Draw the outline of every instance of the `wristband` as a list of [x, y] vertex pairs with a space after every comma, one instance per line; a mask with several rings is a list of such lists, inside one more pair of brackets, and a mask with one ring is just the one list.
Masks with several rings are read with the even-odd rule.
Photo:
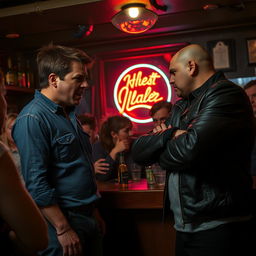
[[57, 236], [60, 236], [64, 234], [68, 231], [72, 229], [70, 227], [60, 233], [57, 233]]

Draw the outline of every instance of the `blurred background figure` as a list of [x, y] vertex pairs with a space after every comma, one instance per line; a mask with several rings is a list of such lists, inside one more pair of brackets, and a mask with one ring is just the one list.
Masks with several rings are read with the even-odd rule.
[[[244, 87], [244, 89], [249, 98], [253, 111], [255, 119], [256, 117], [256, 80], [251, 80], [251, 81], [247, 83]], [[251, 174], [252, 176], [256, 176], [256, 142], [255, 140], [254, 146], [251, 157]], [[256, 118], [255, 120], [255, 125], [256, 123]]]
[[172, 103], [170, 102], [165, 101], [161, 101], [156, 103], [152, 106], [152, 107], [149, 112], [149, 115], [152, 117], [154, 124], [155, 127], [160, 125], [160, 124], [165, 122], [169, 116], [170, 113], [172, 108]]
[[[47, 245], [48, 240], [46, 224], [39, 210], [23, 186], [19, 178], [17, 169], [9, 152], [9, 150], [0, 140], [0, 254], [5, 256], [34, 255], [40, 250], [44, 249]], [[6, 112], [7, 106], [4, 97], [4, 92], [3, 77], [0, 76], [0, 133], [2, 133], [6, 120]]]
[[[93, 160], [94, 162], [98, 161], [98, 165], [101, 166], [98, 170], [102, 172], [96, 170], [96, 178], [99, 180], [104, 181], [116, 178], [118, 177], [117, 171], [119, 160], [119, 153], [124, 152], [125, 161], [128, 167], [128, 170], [132, 162], [130, 154], [131, 139], [132, 131], [132, 122], [127, 118], [123, 116], [116, 116], [118, 115], [110, 117], [102, 123], [100, 130], [99, 137], [99, 141], [93, 145]], [[108, 163], [108, 168], [104, 164]]]
[[98, 140], [98, 136], [97, 131], [98, 131], [97, 126], [96, 118], [93, 116], [89, 114], [80, 114], [82, 115], [78, 115], [77, 117], [81, 124], [83, 129], [90, 137], [91, 144], [93, 144]]
[[21, 171], [20, 157], [19, 153], [12, 136], [12, 128], [18, 115], [17, 113], [8, 113], [3, 131], [3, 132], [0, 137], [1, 141], [8, 147], [13, 157], [15, 163], [20, 175], [22, 182], [23, 184], [24, 182], [24, 180], [22, 176]]
[[253, 110], [254, 115], [256, 118], [256, 80], [251, 80], [251, 81], [247, 83], [244, 87], [244, 89], [250, 100]]

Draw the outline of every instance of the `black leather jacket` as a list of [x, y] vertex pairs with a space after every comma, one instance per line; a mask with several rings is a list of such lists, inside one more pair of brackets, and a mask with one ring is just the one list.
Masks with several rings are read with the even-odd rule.
[[[187, 99], [180, 100], [173, 107], [168, 123], [173, 127], [162, 132], [142, 136], [135, 141], [132, 150], [134, 160], [141, 164], [147, 165], [157, 161], [168, 173], [175, 172], [179, 174], [179, 190], [183, 219], [184, 223], [208, 220], [236, 216], [244, 216], [250, 214], [250, 203], [252, 180], [249, 174], [250, 164], [250, 157], [254, 140], [254, 126], [252, 109], [247, 96], [242, 89], [226, 79], [222, 73], [218, 72], [214, 75], [199, 88], [192, 92]], [[187, 131], [175, 139], [171, 139], [173, 133], [178, 128]], [[169, 186], [166, 181], [165, 195]]]

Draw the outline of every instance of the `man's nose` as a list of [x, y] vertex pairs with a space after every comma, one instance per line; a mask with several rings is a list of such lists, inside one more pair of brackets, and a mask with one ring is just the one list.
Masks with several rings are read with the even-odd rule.
[[85, 88], [89, 87], [89, 85], [87, 81], [85, 79], [81, 84], [80, 88], [81, 87]]
[[170, 76], [169, 81], [172, 86], [174, 83], [174, 81], [173, 76]]

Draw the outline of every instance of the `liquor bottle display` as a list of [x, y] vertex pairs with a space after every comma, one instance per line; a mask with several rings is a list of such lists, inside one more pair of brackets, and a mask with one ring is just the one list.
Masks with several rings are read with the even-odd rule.
[[4, 74], [5, 82], [6, 85], [11, 87], [16, 86], [14, 87], [29, 88], [34, 88], [34, 76], [33, 71], [31, 68], [30, 61], [27, 57], [22, 54], [18, 54], [17, 56], [9, 56], [4, 59], [6, 59], [5, 64], [6, 62], [5, 69], [3, 69]]
[[119, 155], [119, 159], [118, 174], [118, 182], [122, 188], [124, 188], [128, 187], [128, 180], [129, 176], [128, 173], [128, 169], [124, 159], [124, 154], [122, 151]]
[[16, 82], [15, 73], [12, 66], [12, 61], [10, 57], [8, 59], [8, 69], [6, 73], [6, 85], [13, 86], [17, 85], [14, 83]]

